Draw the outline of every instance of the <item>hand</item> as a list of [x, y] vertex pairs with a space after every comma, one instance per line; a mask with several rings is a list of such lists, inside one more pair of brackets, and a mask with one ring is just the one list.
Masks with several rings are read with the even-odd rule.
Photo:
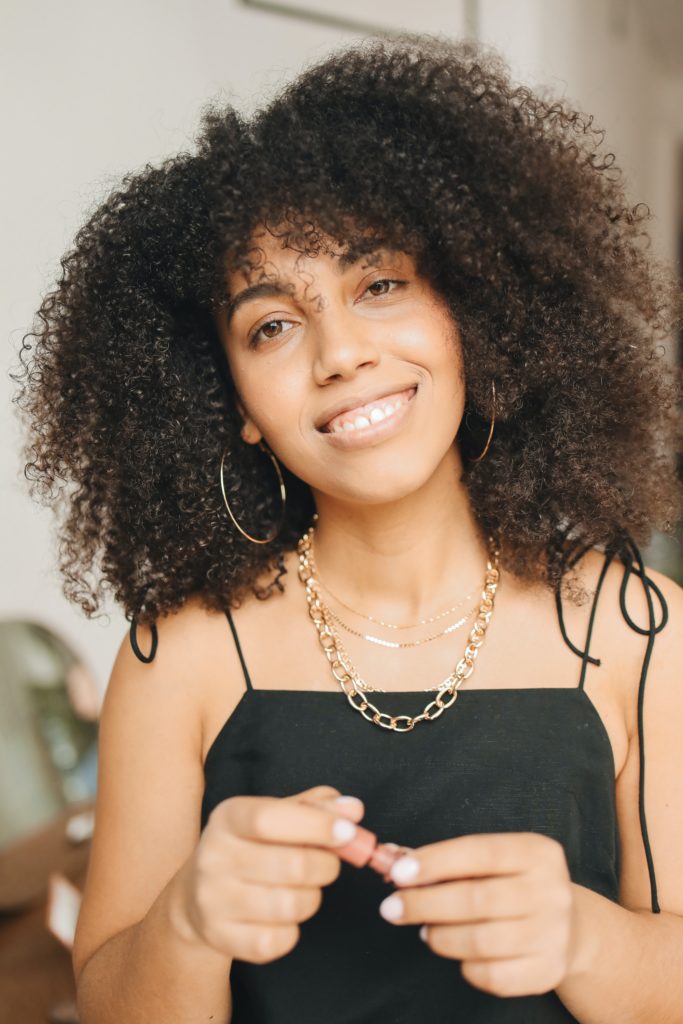
[[231, 959], [236, 958], [254, 963], [264, 963], [285, 955], [297, 944], [300, 932], [298, 924], [314, 915], [322, 902], [321, 887], [337, 879], [342, 862], [332, 847], [344, 845], [352, 836], [335, 835], [335, 826], [341, 820], [347, 829], [362, 818], [365, 807], [356, 797], [338, 804], [339, 791], [329, 786], [319, 786], [285, 798], [241, 796], [226, 799], [214, 808], [194, 852], [178, 873], [178, 899], [173, 920], [180, 935], [194, 944], [201, 942]]
[[[540, 833], [515, 833], [467, 835], [423, 846], [394, 863], [391, 874], [400, 890], [383, 901], [383, 908], [396, 901], [400, 916], [391, 919], [391, 924], [426, 924], [420, 935], [436, 954], [461, 961], [462, 974], [471, 985], [498, 996], [518, 996], [543, 993], [558, 987], [571, 968], [576, 934], [574, 889], [561, 843]], [[418, 864], [417, 874], [400, 882], [400, 865], [412, 859]]]

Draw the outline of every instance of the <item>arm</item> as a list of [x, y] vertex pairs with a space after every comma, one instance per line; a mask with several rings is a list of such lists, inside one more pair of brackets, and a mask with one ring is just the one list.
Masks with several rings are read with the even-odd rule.
[[[225, 692], [226, 718], [240, 693], [231, 694], [224, 656], [225, 638], [220, 617], [211, 615], [190, 601], [180, 611], [159, 621], [159, 650], [152, 664], [138, 662], [125, 636], [118, 653], [103, 703], [99, 734], [99, 766], [94, 835], [84, 895], [77, 925], [73, 954], [79, 1010], [83, 1024], [147, 1024], [151, 1021], [185, 1024], [210, 1020], [222, 1024], [230, 1017], [229, 958], [204, 944], [198, 945], [183, 928], [183, 891], [186, 869], [199, 840], [199, 816], [204, 783], [202, 756], [202, 695], [215, 685]], [[140, 627], [138, 634], [142, 649], [149, 650], [150, 631]]]
[[[619, 905], [583, 887], [575, 886], [576, 944], [574, 965], [556, 992], [573, 1015], [584, 1024], [682, 1024], [683, 1015], [683, 793], [683, 590], [664, 576], [648, 568], [647, 573], [661, 589], [669, 609], [669, 623], [656, 638], [645, 688], [644, 715], [645, 782], [644, 799], [649, 837], [656, 874], [661, 913], [652, 913], [647, 869], [638, 815], [639, 749], [633, 684], [626, 686], [624, 706], [629, 724], [629, 754], [617, 781], [617, 805], [622, 853]], [[629, 587], [629, 608], [636, 622], [644, 624], [648, 616], [641, 587]], [[624, 678], [633, 679], [633, 661], [630, 667], [624, 664]], [[638, 644], [641, 659], [643, 637]]]
[[573, 966], [556, 992], [569, 1011], [583, 1024], [682, 1024], [683, 1014], [683, 917], [673, 913], [629, 910], [584, 887], [574, 885], [577, 945]]
[[197, 1024], [212, 1021], [216, 1024], [229, 1024], [232, 1011], [229, 977], [231, 961], [205, 945], [198, 945], [184, 935], [178, 912], [178, 902], [182, 897], [182, 868], [160, 894], [141, 921], [126, 928], [105, 942], [83, 966], [78, 977], [78, 1009], [82, 1024], [142, 1024], [162, 1020], [167, 1024]]

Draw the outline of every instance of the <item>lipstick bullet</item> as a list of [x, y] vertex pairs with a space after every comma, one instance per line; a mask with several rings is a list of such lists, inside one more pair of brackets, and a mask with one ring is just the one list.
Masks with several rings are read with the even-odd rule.
[[345, 861], [357, 867], [368, 866], [383, 877], [385, 882], [392, 883], [389, 872], [394, 862], [402, 856], [413, 851], [409, 848], [400, 846], [394, 843], [378, 843], [376, 834], [360, 826], [356, 826], [357, 832], [353, 839], [349, 843], [334, 847], [334, 851]]

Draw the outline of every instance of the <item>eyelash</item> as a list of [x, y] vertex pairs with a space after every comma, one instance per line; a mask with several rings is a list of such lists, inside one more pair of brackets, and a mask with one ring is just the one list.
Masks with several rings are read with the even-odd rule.
[[[290, 322], [283, 318], [279, 319], [275, 318], [264, 322], [257, 327], [250, 335], [248, 339], [249, 347], [254, 348], [258, 347], [257, 337], [263, 328], [272, 324], [277, 324]], [[397, 285], [399, 288], [407, 284], [407, 281], [395, 279], [381, 278], [373, 281], [366, 287], [364, 294], [372, 287], [380, 283], [389, 283]], [[379, 298], [385, 295], [392, 294], [391, 290], [375, 297]], [[265, 339], [269, 341], [275, 339]]]

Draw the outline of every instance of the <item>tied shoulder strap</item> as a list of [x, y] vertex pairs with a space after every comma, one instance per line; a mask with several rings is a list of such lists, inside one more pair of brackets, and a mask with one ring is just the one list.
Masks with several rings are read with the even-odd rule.
[[[660, 913], [653, 859], [648, 835], [644, 799], [645, 767], [644, 728], [644, 700], [645, 684], [653, 650], [656, 634], [662, 631], [667, 624], [669, 615], [666, 601], [660, 589], [647, 575], [641, 553], [629, 532], [624, 530], [619, 542], [606, 550], [604, 563], [597, 583], [589, 620], [585, 649], [581, 650], [573, 644], [567, 634], [563, 616], [561, 593], [561, 584], [556, 588], [555, 595], [561, 632], [564, 640], [572, 651], [583, 660], [579, 687], [583, 687], [588, 664], [600, 665], [600, 660], [590, 655], [589, 650], [598, 599], [609, 566], [617, 553], [625, 566], [619, 593], [620, 608], [624, 619], [630, 628], [639, 634], [648, 637], [639, 680], [637, 704], [637, 723], [639, 743], [639, 818], [649, 876], [652, 913]], [[627, 588], [633, 574], [641, 581], [647, 602], [648, 624], [645, 628], [637, 624], [629, 613], [626, 603]], [[661, 606], [661, 620], [656, 622], [653, 594]], [[575, 564], [590, 547], [586, 545], [571, 560], [570, 564]]]
[[[657, 895], [656, 879], [647, 828], [644, 801], [645, 760], [643, 723], [644, 689], [656, 634], [664, 628], [668, 621], [668, 608], [665, 598], [655, 583], [647, 576], [641, 553], [630, 535], [626, 532], [624, 544], [621, 552], [625, 567], [619, 597], [622, 614], [629, 627], [641, 635], [647, 635], [648, 639], [639, 681], [637, 711], [639, 746], [639, 816], [650, 881], [652, 912], [660, 913]], [[626, 605], [626, 592], [629, 580], [634, 573], [642, 582], [646, 598], [648, 611], [648, 628], [642, 628], [631, 618]], [[652, 595], [654, 594], [661, 605], [661, 621], [657, 625]]]

